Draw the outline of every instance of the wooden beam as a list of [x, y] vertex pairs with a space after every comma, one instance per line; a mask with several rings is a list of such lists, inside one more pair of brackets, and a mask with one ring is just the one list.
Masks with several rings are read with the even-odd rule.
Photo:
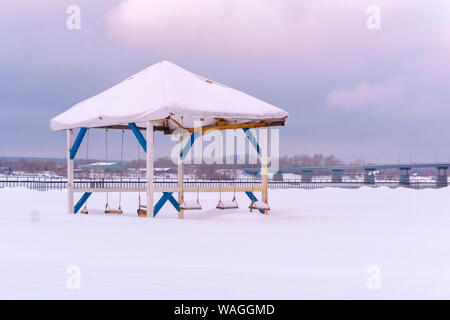
[[216, 122], [216, 126], [223, 126], [227, 125], [227, 121], [225, 119], [221, 118], [214, 118]]
[[[243, 192], [252, 190], [256, 192], [261, 192], [265, 189], [259, 185], [257, 186], [247, 186], [243, 187], [223, 186], [220, 188], [219, 186], [205, 187], [183, 187], [183, 193], [196, 193], [197, 189], [201, 192], [216, 192], [218, 193], [221, 189], [221, 192], [228, 192], [232, 193], [235, 189], [237, 193], [238, 192]], [[73, 189], [74, 193], [96, 192], [109, 192], [111, 193], [116, 192], [146, 192], [146, 187], [131, 187], [129, 188], [125, 187], [120, 188], [79, 188]], [[166, 186], [162, 187], [154, 187], [154, 192], [181, 192], [181, 188], [177, 186]]]
[[[267, 123], [246, 123], [244, 124], [229, 124], [221, 125], [207, 126], [203, 127], [202, 131], [215, 130], [222, 130], [237, 129], [241, 129], [248, 128], [246, 129], [254, 128], [267, 127]], [[191, 132], [195, 129], [185, 129], [189, 131]]]
[[[262, 201], [267, 204], [268, 204], [268, 159], [269, 129], [267, 128], [263, 128], [261, 132], [262, 157], [261, 158], [261, 187], [263, 188], [262, 195]], [[263, 210], [264, 214], [268, 215], [268, 210]]]
[[182, 125], [177, 121], [171, 117], [169, 119], [173, 121], [177, 126], [183, 129], [184, 129]]
[[[256, 128], [270, 126], [268, 127], [277, 126], [284, 126], [286, 119], [266, 119], [263, 121], [250, 123], [234, 124], [217, 125], [209, 126], [205, 126], [203, 130], [210, 130], [214, 129], [219, 130], [235, 129], [250, 128]], [[168, 125], [167, 120], [172, 120], [177, 126], [186, 130], [190, 132], [194, 132], [195, 128], [183, 128], [179, 122], [172, 118], [168, 117], [163, 119], [153, 120], [154, 124], [154, 131], [162, 131], [166, 134], [170, 134], [174, 130], [170, 130]], [[90, 128], [103, 129], [123, 129], [127, 130], [131, 127], [124, 125], [112, 125], [110, 126], [104, 126], [92, 127]], [[145, 127], [137, 127], [140, 129], [145, 129]], [[161, 121], [161, 125], [157, 124]]]
[[[245, 129], [258, 128], [272, 126], [284, 126], [285, 119], [282, 120], [278, 119], [275, 121], [271, 121], [269, 120], [252, 123], [232, 124], [227, 123], [227, 121], [221, 118], [215, 118], [216, 125], [202, 127], [202, 131], [213, 130], [218, 130], [241, 129]], [[169, 119], [173, 121], [178, 127], [188, 131], [189, 132], [194, 132], [196, 128], [186, 128], [182, 126], [179, 122], [174, 119], [170, 117]]]

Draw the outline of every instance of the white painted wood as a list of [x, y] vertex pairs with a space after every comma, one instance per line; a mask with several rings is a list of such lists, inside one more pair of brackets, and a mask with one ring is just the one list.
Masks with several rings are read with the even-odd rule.
[[[184, 163], [182, 157], [180, 156], [178, 163], [178, 173], [177, 171], [178, 177], [178, 202], [179, 204], [183, 203], [184, 199], [183, 189], [184, 171]], [[179, 138], [180, 148], [180, 155], [184, 148], [183, 141], [183, 136], [181, 133]], [[185, 210], [181, 209], [178, 213], [178, 218], [183, 220], [184, 216], [184, 211]]]
[[70, 159], [70, 151], [73, 144], [73, 130], [68, 128], [67, 133], [67, 180], [68, 184], [67, 199], [67, 211], [70, 215], [74, 213], [74, 179], [73, 164], [73, 160]]
[[[261, 139], [260, 139], [262, 149], [261, 152], [261, 186], [263, 190], [262, 193], [262, 202], [266, 204], [268, 203], [268, 149], [269, 145], [268, 141], [269, 135], [268, 137], [269, 129], [267, 128], [260, 128], [261, 132]], [[268, 210], [264, 210], [264, 214], [268, 214]]]
[[[94, 192], [110, 192], [108, 193], [117, 192], [146, 192], [148, 188], [131, 187], [129, 188], [125, 187], [120, 188], [77, 188], [72, 190], [76, 193]], [[196, 187], [184, 187], [183, 193], [196, 193], [197, 189], [201, 192], [219, 192], [220, 189], [223, 192], [228, 192], [232, 193], [235, 189], [232, 187], [226, 187], [222, 186], [221, 189], [218, 187], [200, 187], [199, 189]], [[164, 187], [155, 187], [154, 185], [153, 192], [174, 192], [178, 193], [182, 189], [177, 186], [172, 187], [168, 186]], [[261, 186], [255, 187], [248, 186], [246, 187], [236, 187], [236, 192], [243, 192], [248, 191], [261, 192], [265, 189]]]
[[154, 158], [154, 132], [153, 123], [150, 121], [147, 122], [146, 133], [147, 146], [146, 159], [146, 177], [147, 179], [146, 184], [147, 206], [147, 217], [153, 217], [153, 200], [154, 186], [153, 182], [154, 178], [154, 164], [153, 160]]

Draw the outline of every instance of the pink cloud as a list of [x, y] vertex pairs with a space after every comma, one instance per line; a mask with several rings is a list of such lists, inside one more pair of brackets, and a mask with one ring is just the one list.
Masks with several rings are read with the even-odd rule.
[[[300, 75], [314, 74], [315, 78], [325, 77], [335, 88], [324, 97], [329, 106], [341, 108], [368, 108], [372, 110], [393, 104], [399, 109], [406, 108], [428, 113], [431, 105], [437, 110], [443, 99], [432, 95], [438, 87], [444, 92], [450, 71], [450, 63], [446, 57], [450, 54], [450, 3], [445, 0], [434, 0], [432, 7], [419, 0], [412, 0], [406, 3], [388, 0], [380, 0], [376, 3], [381, 9], [381, 29], [375, 32], [366, 28], [367, 8], [373, 2], [348, 0], [307, 0], [303, 1], [285, 0], [276, 1], [270, 0], [195, 0], [187, 1], [165, 0], [124, 0], [106, 14], [107, 29], [110, 35], [125, 45], [142, 51], [149, 50], [160, 55], [191, 57], [196, 61], [209, 60], [217, 64], [233, 59], [234, 63], [257, 73], [263, 65], [268, 70], [280, 70], [278, 77], [286, 70], [294, 70]], [[355, 87], [345, 87], [341, 83], [356, 83]], [[292, 87], [298, 84], [288, 83]]]
[[360, 108], [379, 107], [388, 104], [396, 103], [397, 105], [401, 104], [404, 97], [404, 91], [399, 81], [394, 80], [390, 80], [386, 82], [371, 85], [364, 81], [359, 82], [353, 89], [336, 89], [329, 93], [326, 98], [327, 104], [334, 107], [345, 108], [349, 109], [352, 108]]
[[166, 0], [124, 0], [106, 14], [107, 29], [110, 34], [128, 46], [136, 48], [148, 48], [158, 52], [187, 53], [198, 56], [212, 56], [216, 54], [224, 54], [246, 60], [270, 58], [300, 64], [315, 71], [338, 72], [343, 69], [350, 73], [354, 72], [365, 71], [371, 61], [390, 62], [418, 52], [431, 43], [441, 44], [440, 39], [446, 36], [449, 23], [445, 18], [450, 14], [449, 6], [445, 0], [437, 0], [431, 8], [420, 1], [411, 1], [406, 4], [389, 0], [380, 0], [376, 3], [381, 7], [382, 26], [380, 31], [369, 31], [366, 26], [367, 7], [372, 4], [370, 1], [336, 0], [275, 1], [271, 0], [194, 0], [188, 1]]
[[345, 38], [365, 31], [365, 5], [356, 5], [360, 9], [350, 10], [354, 1], [343, 1], [339, 4], [331, 0], [282, 1], [264, 0], [218, 0], [214, 1], [206, 0], [179, 1], [173, 0], [125, 0], [107, 13], [108, 30], [114, 36], [130, 46], [181, 51], [186, 50], [198, 52], [216, 52], [236, 54], [248, 54], [287, 56], [299, 56], [311, 59], [321, 56], [331, 46], [341, 43]]

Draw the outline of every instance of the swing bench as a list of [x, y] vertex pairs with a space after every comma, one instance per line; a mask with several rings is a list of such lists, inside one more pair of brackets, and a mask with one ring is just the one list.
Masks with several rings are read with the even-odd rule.
[[[199, 201], [199, 177], [197, 177], [197, 196], [196, 200], [182, 200], [179, 206], [179, 209], [184, 210], [200, 210], [203, 208], [202, 207]], [[184, 182], [182, 185], [182, 193], [184, 190]], [[198, 176], [202, 175], [201, 174], [199, 171]]]
[[[124, 212], [121, 208], [121, 192], [119, 192], [119, 204], [117, 209], [111, 209], [109, 205], [109, 196], [107, 191], [106, 193], [106, 199], [107, 199], [104, 212], [107, 214], [121, 214]], [[123, 155], [124, 135], [124, 131], [122, 128], [122, 139], [121, 150], [120, 171], [120, 188], [122, 187], [122, 183], [123, 163]], [[108, 155], [108, 129], [105, 130], [106, 144], [105, 170], [104, 174], [105, 178], [107, 177]]]
[[259, 200], [260, 201], [252, 201], [249, 207], [251, 213], [252, 210], [270, 210], [269, 204], [264, 202]]
[[183, 200], [183, 201], [179, 206], [180, 209], [183, 210], [201, 210], [202, 208], [199, 202], [199, 199], [195, 199], [197, 200]]
[[111, 209], [108, 204], [106, 204], [105, 209], [105, 213], [108, 214], [122, 214], [123, 212], [123, 211], [120, 206], [116, 209]]
[[[234, 187], [233, 192], [233, 196], [232, 200], [222, 200], [222, 184], [221, 173], [219, 176], [219, 201], [217, 205], [216, 204], [216, 208], [222, 210], [231, 209], [235, 209], [239, 208], [236, 198], [236, 164], [237, 160], [233, 159], [234, 164], [233, 171], [233, 185]], [[221, 138], [219, 141], [220, 150], [222, 151], [221, 142]], [[223, 167], [221, 163], [221, 168]]]
[[147, 206], [140, 204], [139, 205], [139, 206], [137, 210], [138, 216], [141, 217], [146, 217], [147, 215]]
[[227, 209], [235, 209], [239, 208], [238, 204], [236, 200], [236, 196], [235, 198], [234, 196], [232, 200], [219, 200], [219, 201], [216, 207], [218, 209], [224, 210]]

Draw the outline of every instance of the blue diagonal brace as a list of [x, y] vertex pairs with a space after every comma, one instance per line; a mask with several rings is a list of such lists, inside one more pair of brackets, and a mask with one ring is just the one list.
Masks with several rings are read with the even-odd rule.
[[[245, 191], [245, 192], [250, 199], [250, 200], [254, 202], [258, 201], [258, 200], [254, 194], [250, 191]], [[264, 214], [264, 210], [260, 210], [259, 209], [260, 213]]]
[[179, 203], [178, 202], [172, 195], [172, 193], [170, 193], [170, 196], [168, 200], [169, 200], [174, 207], [178, 212], [180, 211], [179, 207]]
[[258, 144], [256, 139], [252, 133], [249, 128], [243, 128], [243, 130], [250, 142], [255, 148], [258, 154], [261, 155], [261, 150], [259, 144]]
[[200, 132], [199, 131], [195, 131], [191, 133], [190, 140], [188, 141], [180, 154], [180, 159], [183, 160], [185, 159], [195, 141], [195, 139], [199, 136]]
[[147, 151], [147, 145], [146, 140], [139, 129], [135, 123], [129, 123], [128, 125], [136, 137], [141, 146], [146, 153]]
[[153, 216], [156, 216], [160, 210], [168, 200], [170, 201], [177, 211], [179, 211], [179, 206], [178, 202], [174, 199], [172, 195], [174, 193], [170, 192], [163, 192], [163, 193], [162, 197], [159, 200], [154, 207], [153, 214]]
[[171, 195], [172, 194], [168, 192], [164, 192], [160, 199], [159, 200], [155, 205], [153, 211], [153, 216], [156, 216], [157, 214], [164, 205]]
[[74, 207], [74, 214], [76, 214], [87, 200], [91, 195], [93, 193], [89, 192], [87, 192], [82, 195], [84, 196], [82, 196]]
[[70, 153], [70, 158], [72, 161], [75, 157], [82, 142], [87, 131], [87, 128], [80, 128], [79, 132], [73, 145], [71, 148]]

